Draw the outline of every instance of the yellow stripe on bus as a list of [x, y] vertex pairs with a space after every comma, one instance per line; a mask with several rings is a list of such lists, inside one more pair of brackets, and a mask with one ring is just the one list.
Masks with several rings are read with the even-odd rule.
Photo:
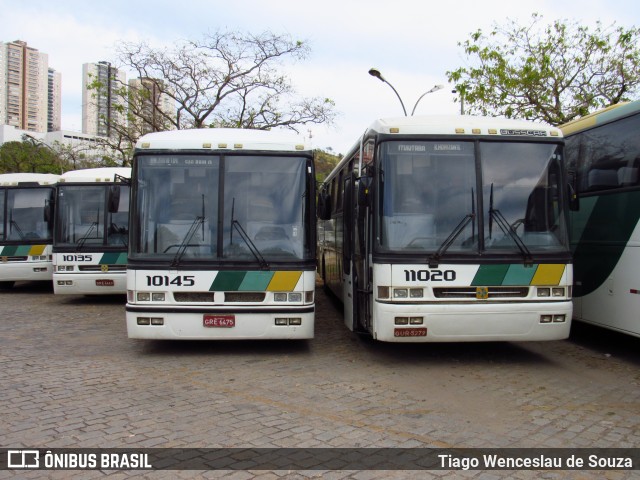
[[557, 285], [559, 284], [565, 270], [565, 264], [540, 264], [537, 269], [535, 274], [531, 282], [531, 285]]
[[43, 255], [46, 245], [34, 245], [30, 248], [29, 253], [29, 255], [33, 256], [34, 255]]
[[266, 291], [292, 291], [295, 287], [299, 280], [302, 274], [302, 271], [276, 271], [274, 275], [269, 284]]

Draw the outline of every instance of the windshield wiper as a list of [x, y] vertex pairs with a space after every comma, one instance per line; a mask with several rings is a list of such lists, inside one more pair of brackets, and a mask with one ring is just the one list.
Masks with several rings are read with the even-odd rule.
[[202, 194], [202, 211], [200, 216], [196, 216], [189, 229], [178, 248], [178, 249], [170, 265], [173, 268], [177, 268], [180, 264], [180, 262], [187, 248], [190, 246], [189, 243], [192, 239], [199, 226], [202, 225], [202, 237], [204, 242], [205, 228], [204, 230], [205, 222], [205, 213], [204, 194]]
[[[474, 220], [476, 215], [474, 190], [472, 187], [471, 191], [472, 209], [471, 213], [467, 214], [454, 229], [451, 233], [440, 246], [436, 252], [428, 258], [430, 268], [437, 268], [442, 255], [446, 252], [456, 239], [464, 230], [468, 224]], [[475, 221], [472, 225], [472, 239], [475, 238]]]
[[13, 213], [11, 210], [10, 217], [10, 224], [13, 228], [13, 229], [17, 231], [20, 238], [20, 240], [24, 240], [25, 236], [22, 230], [19, 225], [13, 218]]
[[441, 257], [446, 251], [453, 243], [459, 235], [463, 232], [466, 227], [475, 217], [475, 213], [469, 213], [464, 217], [447, 238], [440, 246], [436, 252], [430, 256], [428, 260], [429, 264], [429, 268], [437, 268]]
[[239, 221], [234, 218], [235, 202], [235, 196], [232, 201], [231, 227], [230, 236], [230, 246], [233, 242], [233, 229], [235, 228], [249, 249], [260, 265], [262, 270], [268, 270], [270, 267], [258, 248], [250, 238], [242, 226]]
[[100, 211], [98, 208], [97, 214], [96, 221], [92, 222], [89, 228], [83, 237], [80, 238], [77, 243], [77, 247], [78, 251], [82, 250], [84, 246], [85, 243], [90, 236], [94, 229], [98, 230], [98, 225], [100, 221]]
[[525, 265], [532, 265], [533, 263], [531, 252], [503, 215], [498, 209], [493, 209], [493, 184], [492, 182], [490, 193], [489, 222], [489, 238], [491, 238], [493, 219], [500, 228], [504, 234], [509, 236], [514, 242], [523, 255]]

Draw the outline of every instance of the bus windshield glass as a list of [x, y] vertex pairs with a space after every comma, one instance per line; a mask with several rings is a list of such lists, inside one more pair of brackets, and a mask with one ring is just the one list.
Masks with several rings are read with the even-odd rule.
[[450, 141], [395, 141], [382, 143], [381, 149], [378, 196], [380, 214], [378, 222], [377, 247], [379, 251], [388, 253], [463, 254], [477, 254], [484, 251], [528, 256], [532, 253], [565, 252], [568, 248], [561, 184], [560, 150], [556, 144], [542, 143]]
[[[3, 226], [4, 240], [9, 241], [35, 241], [52, 240], [51, 223], [45, 220], [45, 206], [49, 204], [53, 192], [52, 188], [44, 187], [42, 188], [19, 188], [6, 190], [6, 208], [1, 209], [4, 216]], [[4, 201], [4, 190], [2, 196]]]
[[173, 263], [201, 261], [224, 262], [260, 262], [308, 259], [311, 255], [307, 190], [306, 159], [301, 157], [236, 155], [215, 156], [185, 155], [142, 155], [137, 158], [137, 211], [140, 217], [136, 226], [135, 241], [131, 253], [131, 257], [159, 259]]
[[56, 211], [56, 234], [55, 242], [57, 246], [70, 247], [76, 247], [82, 250], [89, 250], [93, 247], [102, 247], [106, 245], [116, 247], [126, 247], [128, 239], [128, 221], [129, 189], [127, 185], [120, 186], [120, 198], [117, 212], [108, 212], [107, 199], [110, 185], [102, 184], [94, 185], [63, 185], [59, 187], [58, 200]]

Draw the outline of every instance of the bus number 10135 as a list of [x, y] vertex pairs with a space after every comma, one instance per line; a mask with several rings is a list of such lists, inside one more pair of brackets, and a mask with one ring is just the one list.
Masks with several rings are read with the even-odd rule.
[[417, 281], [428, 282], [426, 281], [439, 282], [443, 281], [448, 282], [456, 281], [456, 272], [452, 270], [404, 270], [405, 275], [405, 279], [407, 282], [412, 281]]

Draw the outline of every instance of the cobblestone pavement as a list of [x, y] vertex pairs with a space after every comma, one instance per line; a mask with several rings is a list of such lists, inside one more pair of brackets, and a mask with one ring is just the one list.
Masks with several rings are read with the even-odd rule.
[[[387, 344], [366, 340], [345, 330], [338, 307], [318, 288], [317, 293], [316, 339], [309, 341], [178, 342], [129, 340], [126, 335], [123, 297], [54, 296], [49, 287], [25, 283], [0, 293], [1, 422], [0, 446], [12, 448], [173, 447], [179, 448], [262, 447], [638, 447], [640, 443], [640, 340], [575, 324], [570, 341], [535, 343], [423, 344]], [[3, 471], [0, 477], [99, 478], [193, 478], [271, 479], [280, 478], [345, 478], [361, 480], [384, 478], [445, 478], [453, 475], [446, 471], [208, 471], [147, 471], [17, 472]], [[503, 478], [634, 478], [637, 472], [609, 471], [455, 471], [456, 477], [486, 479]]]

